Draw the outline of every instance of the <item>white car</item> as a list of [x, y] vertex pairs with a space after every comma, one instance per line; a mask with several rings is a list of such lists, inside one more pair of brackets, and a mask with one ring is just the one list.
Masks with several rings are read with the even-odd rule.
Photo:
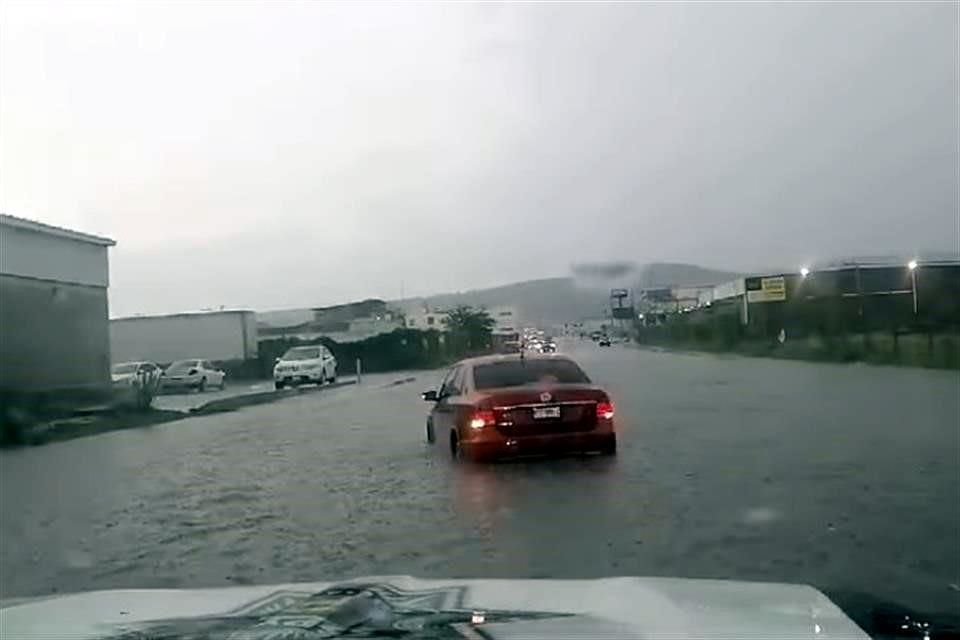
[[[415, 638], [603, 638], [609, 640], [634, 640], [638, 638], [800, 638], [867, 640], [871, 637], [822, 592], [805, 585], [690, 579], [621, 577], [591, 580], [420, 580], [403, 575], [386, 578], [361, 578], [339, 583], [311, 583], [186, 590], [146, 589], [60, 594], [4, 600], [0, 613], [4, 637], [43, 640], [50, 638], [163, 638], [171, 640], [194, 638]], [[928, 617], [916, 618], [913, 612], [902, 617], [910, 623], [909, 632], [926, 627]], [[931, 626], [949, 636], [949, 617], [944, 624], [933, 618]]]
[[142, 380], [149, 385], [155, 385], [159, 380], [162, 369], [156, 363], [144, 361], [142, 362], [126, 362], [114, 364], [111, 369], [111, 379], [114, 386], [132, 386], [136, 385], [138, 380]]
[[328, 348], [322, 345], [294, 347], [290, 349], [276, 362], [273, 372], [276, 389], [281, 389], [288, 385], [292, 386], [311, 383], [321, 385], [325, 382], [335, 382], [337, 375], [337, 361]]
[[216, 368], [207, 360], [197, 359], [175, 361], [162, 373], [161, 384], [164, 389], [181, 388], [192, 388], [202, 392], [208, 387], [225, 388], [225, 372]]

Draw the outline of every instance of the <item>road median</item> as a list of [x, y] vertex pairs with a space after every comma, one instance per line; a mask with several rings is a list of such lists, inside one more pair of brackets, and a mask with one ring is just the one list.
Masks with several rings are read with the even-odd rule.
[[232, 411], [237, 409], [271, 402], [304, 393], [334, 389], [357, 384], [357, 380], [349, 379], [321, 386], [298, 387], [244, 394], [213, 400], [197, 407], [190, 409], [188, 415], [200, 415]]

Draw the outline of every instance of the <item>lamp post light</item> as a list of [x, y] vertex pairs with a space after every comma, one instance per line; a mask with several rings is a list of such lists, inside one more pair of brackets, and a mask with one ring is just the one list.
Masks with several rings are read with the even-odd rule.
[[809, 268], [804, 266], [800, 269], [800, 273], [803, 278], [806, 278], [809, 274], [810, 273], [810, 269]]
[[917, 279], [917, 272], [918, 264], [917, 260], [913, 259], [908, 262], [907, 266], [910, 272], [913, 307], [914, 316], [918, 314], [918, 302]]

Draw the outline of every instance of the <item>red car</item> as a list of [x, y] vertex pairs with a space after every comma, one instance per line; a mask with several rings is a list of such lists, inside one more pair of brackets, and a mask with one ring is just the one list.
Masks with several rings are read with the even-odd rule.
[[593, 384], [577, 364], [566, 356], [510, 354], [469, 359], [459, 362], [447, 372], [439, 389], [422, 393], [423, 399], [435, 403], [427, 420], [427, 440], [432, 443], [438, 438], [447, 441], [453, 458], [479, 461], [507, 457], [553, 453], [590, 452], [612, 455], [616, 453], [616, 434], [614, 428], [614, 406], [606, 392]]

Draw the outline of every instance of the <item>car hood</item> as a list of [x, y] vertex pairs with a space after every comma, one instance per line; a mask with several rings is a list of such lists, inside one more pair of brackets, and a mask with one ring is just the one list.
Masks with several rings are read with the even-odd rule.
[[427, 580], [393, 576], [363, 578], [343, 582], [185, 590], [130, 590], [104, 591], [0, 603], [0, 626], [5, 637], [30, 638], [172, 639], [177, 638], [243, 639], [358, 638], [390, 637], [423, 640], [543, 638], [629, 640], [641, 638], [811, 638], [865, 638], [869, 637], [822, 593], [806, 585], [661, 578], [611, 578], [590, 580]]

